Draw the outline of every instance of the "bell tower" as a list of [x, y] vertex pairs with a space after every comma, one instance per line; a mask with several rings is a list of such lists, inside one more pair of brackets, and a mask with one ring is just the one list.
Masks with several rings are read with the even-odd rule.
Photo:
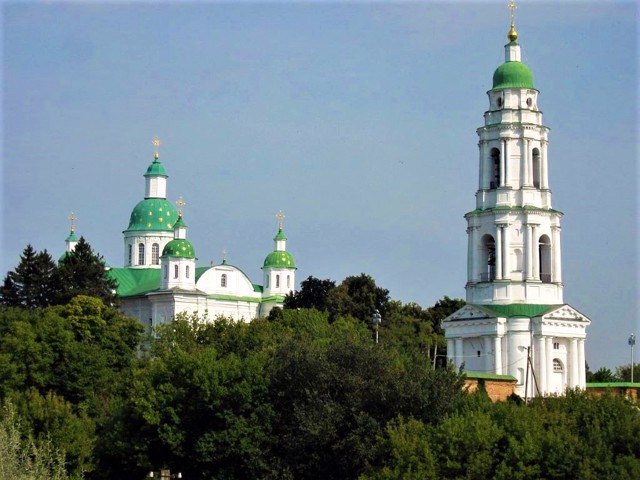
[[560, 221], [563, 214], [552, 207], [548, 175], [548, 128], [544, 126], [531, 70], [521, 60], [521, 52], [513, 14], [516, 7], [513, 0], [509, 3], [511, 22], [505, 47], [505, 61], [494, 71], [492, 87], [488, 92], [489, 106], [484, 115], [484, 125], [477, 129], [479, 144], [478, 186], [475, 209], [465, 215], [468, 236], [466, 298], [467, 305], [442, 321], [447, 343], [447, 356], [456, 368], [471, 372], [505, 375], [516, 378], [516, 393], [526, 397], [563, 393], [566, 388], [585, 388], [585, 349], [586, 327], [591, 323], [588, 318], [564, 302], [561, 263]]

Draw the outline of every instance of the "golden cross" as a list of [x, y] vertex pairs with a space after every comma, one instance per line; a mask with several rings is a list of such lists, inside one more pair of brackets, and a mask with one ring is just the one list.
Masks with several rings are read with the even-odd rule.
[[159, 147], [161, 144], [159, 137], [155, 136], [152, 141], [152, 143], [154, 146], [154, 158], [157, 160], [159, 157]]
[[75, 228], [74, 223], [77, 218], [73, 212], [68, 216], [68, 219], [71, 223], [71, 232], [73, 232]]
[[227, 253], [226, 249], [223, 249], [223, 263], [225, 263], [227, 259]]
[[181, 195], [178, 200], [175, 202], [178, 207], [179, 215], [182, 216], [183, 207], [187, 204], [186, 203], [183, 199]]
[[517, 9], [517, 6], [514, 0], [510, 0], [508, 7], [510, 10], [511, 24], [515, 24], [514, 23], [515, 10]]
[[282, 230], [283, 226], [283, 221], [285, 217], [281, 210], [276, 214], [276, 218], [278, 219], [278, 226], [279, 230]]

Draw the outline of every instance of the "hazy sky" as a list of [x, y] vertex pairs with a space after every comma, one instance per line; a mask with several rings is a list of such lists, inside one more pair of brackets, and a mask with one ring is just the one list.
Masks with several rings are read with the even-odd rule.
[[[367, 272], [396, 299], [429, 306], [445, 295], [464, 298], [467, 252], [464, 213], [474, 209], [478, 170], [477, 127], [482, 125], [493, 72], [503, 60], [510, 13], [503, 2], [398, 2], [116, 3], [2, 3], [3, 135], [1, 273], [14, 268], [27, 242], [58, 257], [63, 252], [70, 211], [77, 215], [77, 229], [112, 266], [123, 265], [123, 236], [133, 206], [144, 197], [144, 172], [153, 158], [152, 136], [161, 137], [161, 159], [169, 175], [169, 200], [186, 199], [185, 220], [201, 266], [220, 261], [226, 248], [229, 260], [260, 284], [262, 259], [272, 250], [278, 209], [284, 210], [288, 247], [298, 262], [298, 282], [311, 275], [340, 281], [347, 276]], [[628, 333], [638, 330], [638, 5], [634, 2], [590, 1], [586, 2], [519, 2], [516, 21], [524, 61], [532, 69], [545, 124], [550, 128], [549, 162], [554, 207], [564, 212], [562, 236], [565, 301], [593, 319], [587, 337], [587, 359], [592, 369], [629, 363]]]

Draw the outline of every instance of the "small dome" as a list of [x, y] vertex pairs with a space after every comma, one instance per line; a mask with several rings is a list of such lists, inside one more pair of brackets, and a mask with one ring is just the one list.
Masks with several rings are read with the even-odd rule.
[[272, 267], [295, 268], [295, 264], [293, 256], [289, 252], [285, 251], [273, 251], [265, 258], [263, 268]]
[[512, 61], [508, 62], [505, 62], [496, 69], [493, 76], [493, 90], [497, 89], [514, 88], [521, 88], [534, 89], [533, 80], [533, 75], [531, 71], [524, 63], [516, 61]]
[[287, 238], [283, 231], [284, 230], [279, 230], [275, 237], [274, 236], [274, 240], [278, 241], [281, 240], [286, 240]]
[[126, 231], [162, 231], [173, 232], [174, 223], [178, 220], [178, 213], [176, 207], [170, 202], [165, 199], [157, 198], [144, 199], [136, 205], [131, 213], [129, 225]]
[[167, 243], [162, 252], [162, 257], [184, 258], [191, 259], [195, 258], [195, 251], [192, 243], [185, 239], [175, 239]]
[[166, 177], [168, 176], [164, 167], [161, 162], [159, 162], [156, 158], [149, 166], [145, 174], [144, 175], [145, 177], [150, 176], [162, 176]]

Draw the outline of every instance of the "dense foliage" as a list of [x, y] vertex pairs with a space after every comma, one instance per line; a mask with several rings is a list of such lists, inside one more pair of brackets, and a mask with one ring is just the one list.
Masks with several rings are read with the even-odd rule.
[[[0, 401], [0, 478], [35, 479], [143, 479], [148, 471], [167, 467], [189, 479], [417, 479], [640, 478], [640, 411], [637, 405], [618, 397], [593, 398], [581, 392], [568, 392], [566, 397], [537, 399], [528, 405], [514, 401], [492, 404], [482, 390], [473, 395], [464, 394], [464, 378], [444, 363], [433, 361], [445, 353], [440, 321], [464, 303], [445, 297], [430, 308], [395, 301], [367, 275], [346, 278], [338, 287], [331, 280], [306, 279], [301, 296], [291, 296], [287, 302], [308, 302], [273, 311], [269, 318], [244, 323], [182, 315], [146, 337], [137, 321], [126, 317], [100, 299], [78, 294], [62, 305], [43, 306], [21, 302], [20, 307], [0, 307]], [[375, 308], [383, 314], [379, 345], [373, 342], [370, 315]], [[39, 255], [25, 250], [24, 259]]]

